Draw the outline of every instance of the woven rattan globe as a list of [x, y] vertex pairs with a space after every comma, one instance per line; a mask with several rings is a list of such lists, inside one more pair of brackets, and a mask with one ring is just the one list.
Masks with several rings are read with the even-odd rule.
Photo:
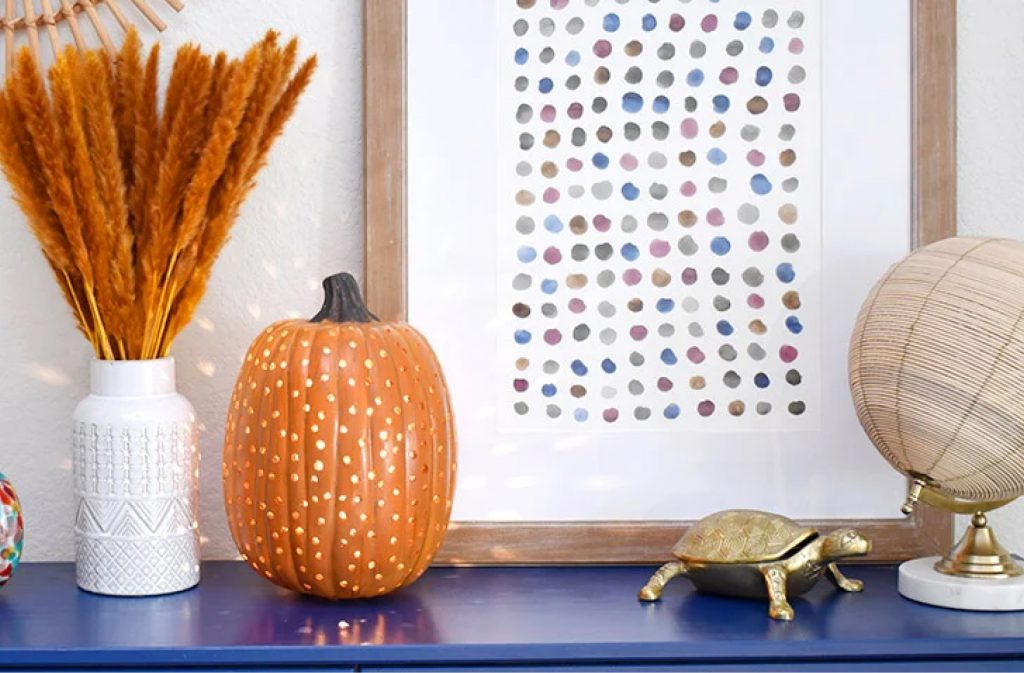
[[958, 499], [976, 501], [1009, 499], [1024, 494], [1024, 244], [1013, 240], [959, 237], [942, 240], [917, 250], [889, 270], [871, 291], [859, 314], [851, 340], [849, 356], [849, 380], [858, 418], [876, 448], [896, 469], [927, 484], [930, 489]]

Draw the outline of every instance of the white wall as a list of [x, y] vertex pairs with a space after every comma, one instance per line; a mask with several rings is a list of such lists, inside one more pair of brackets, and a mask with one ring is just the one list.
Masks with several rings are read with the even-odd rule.
[[[196, 322], [185, 331], [173, 350], [179, 361], [179, 387], [195, 403], [203, 419], [202, 524], [205, 558], [232, 558], [235, 552], [224, 522], [220, 490], [220, 448], [223, 414], [240, 358], [259, 327], [288, 314], [310, 315], [319, 307], [319, 278], [341, 269], [360, 271], [362, 262], [361, 156], [361, 0], [338, 0], [322, 3], [249, 3], [244, 7], [221, 0], [195, 0], [181, 15], [169, 17], [170, 29], [160, 39], [168, 48], [190, 39], [239, 53], [270, 25], [301, 38], [304, 51], [319, 53], [321, 69], [242, 213], [232, 242], [226, 247]], [[72, 329], [71, 319], [4, 184], [0, 188], [0, 346], [8, 363], [0, 389], [0, 468], [13, 478], [25, 504], [27, 524], [26, 558], [33, 561], [72, 559], [70, 455], [67, 446], [69, 420], [75, 401], [86, 394], [89, 347]], [[1018, 0], [959, 0], [959, 217], [961, 233], [1024, 237], [1024, 113], [1020, 104], [1024, 99], [1024, 4]], [[1024, 550], [1024, 503], [1009, 506], [992, 517], [1004, 542], [1017, 551]]]

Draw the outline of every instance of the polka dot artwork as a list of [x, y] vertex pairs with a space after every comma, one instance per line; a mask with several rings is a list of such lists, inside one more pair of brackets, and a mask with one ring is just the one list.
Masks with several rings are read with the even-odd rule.
[[506, 429], [706, 431], [809, 428], [820, 420], [820, 172], [820, 1], [597, 0], [501, 0], [499, 41], [498, 332], [501, 365], [499, 423]]

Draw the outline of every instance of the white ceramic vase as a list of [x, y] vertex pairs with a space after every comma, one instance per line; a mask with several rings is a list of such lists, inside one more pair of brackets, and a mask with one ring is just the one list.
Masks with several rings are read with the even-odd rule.
[[175, 389], [175, 367], [173, 357], [154, 360], [124, 361], [93, 360], [91, 368], [91, 394], [79, 403], [74, 413], [73, 447], [74, 465], [76, 569], [78, 587], [88, 591], [108, 595], [137, 596], [165, 594], [191, 588], [199, 582], [198, 498], [199, 456], [194, 409]]

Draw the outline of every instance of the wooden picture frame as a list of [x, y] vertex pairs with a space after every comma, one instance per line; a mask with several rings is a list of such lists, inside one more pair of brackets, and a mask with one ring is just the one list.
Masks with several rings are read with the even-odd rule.
[[[364, 0], [365, 282], [368, 303], [382, 319], [403, 319], [407, 312], [406, 271], [406, 0]], [[913, 246], [919, 246], [956, 234], [956, 142], [955, 119], [956, 63], [956, 0], [912, 0], [912, 134], [912, 194]], [[435, 563], [462, 565], [621, 563], [661, 563], [688, 523], [684, 521], [632, 522], [609, 522], [453, 523]], [[945, 551], [952, 542], [952, 515], [929, 507], [920, 507], [907, 519], [833, 520], [808, 522], [822, 530], [854, 525], [874, 541], [874, 551], [864, 559], [868, 562], [891, 562]]]

